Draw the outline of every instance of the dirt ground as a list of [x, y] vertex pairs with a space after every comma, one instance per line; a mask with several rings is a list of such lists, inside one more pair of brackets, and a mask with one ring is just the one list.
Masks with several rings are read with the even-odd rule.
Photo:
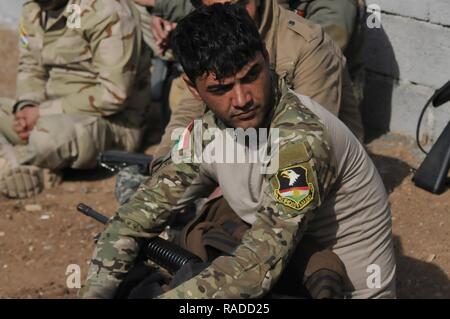
[[[94, 246], [92, 238], [102, 230], [102, 225], [76, 212], [76, 205], [82, 201], [107, 215], [112, 215], [117, 206], [114, 195], [114, 177], [99, 171], [81, 172], [68, 170], [65, 174], [65, 182], [58, 187], [44, 192], [33, 199], [21, 200], [0, 199], [0, 298], [75, 298], [77, 290], [66, 288], [66, 269], [69, 264], [78, 264], [81, 268], [81, 277], [85, 278], [90, 257]], [[411, 181], [412, 173], [411, 168], [416, 168], [422, 159], [411, 139], [396, 134], [388, 134], [373, 141], [367, 145], [373, 159], [380, 172], [388, 190], [393, 214], [393, 228], [397, 256], [398, 272], [397, 285], [399, 298], [450, 298], [450, 282], [448, 276], [450, 269], [450, 252], [448, 243], [450, 239], [450, 190], [441, 195], [433, 195], [415, 187]], [[12, 32], [0, 29], [0, 97], [14, 97], [17, 58], [16, 37]]]

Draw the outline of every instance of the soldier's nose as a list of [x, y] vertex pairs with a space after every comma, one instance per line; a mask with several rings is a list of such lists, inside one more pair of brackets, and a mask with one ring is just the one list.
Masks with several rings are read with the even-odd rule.
[[252, 100], [251, 95], [247, 92], [246, 91], [242, 85], [238, 84], [234, 86], [233, 93], [233, 97], [232, 104], [234, 108], [241, 109], [245, 109], [251, 106], [252, 102]]

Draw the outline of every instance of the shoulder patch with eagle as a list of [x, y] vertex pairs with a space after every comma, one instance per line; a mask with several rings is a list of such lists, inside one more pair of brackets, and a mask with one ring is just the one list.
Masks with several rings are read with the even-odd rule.
[[278, 189], [276, 186], [274, 192], [275, 200], [280, 203], [296, 210], [301, 210], [309, 204], [314, 198], [314, 185], [308, 182], [308, 173], [306, 168], [301, 165], [293, 165], [280, 170], [275, 177], [278, 184]]

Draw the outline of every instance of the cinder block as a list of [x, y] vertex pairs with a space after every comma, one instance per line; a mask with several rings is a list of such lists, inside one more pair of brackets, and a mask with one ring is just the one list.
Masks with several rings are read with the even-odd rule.
[[417, 19], [425, 20], [429, 20], [429, 11], [430, 3], [432, 3], [436, 0], [368, 0], [365, 2], [369, 5], [370, 4], [375, 4], [379, 5], [382, 11], [399, 15], [413, 17]]
[[366, 58], [367, 68], [375, 72], [388, 75], [403, 80], [435, 88], [440, 87], [450, 79], [450, 28], [397, 16], [383, 15], [382, 16], [382, 29], [369, 29], [367, 33], [366, 52]]
[[10, 0], [0, 0], [0, 24], [8, 27], [17, 28], [17, 25], [20, 17], [22, 5], [25, 1], [25, 0], [12, 1]]
[[434, 0], [430, 5], [430, 20], [432, 23], [436, 23], [448, 26], [450, 26], [450, 1], [448, 0]]
[[[365, 97], [362, 107], [362, 113], [364, 125], [369, 136], [373, 132], [385, 132], [390, 131], [409, 135], [415, 138], [416, 128], [420, 112], [427, 101], [433, 94], [435, 90], [428, 87], [402, 82], [397, 82], [388, 77], [381, 76], [368, 72], [367, 75]], [[436, 109], [431, 106], [425, 114], [421, 127], [421, 133], [429, 136], [432, 141], [436, 140], [450, 119], [450, 102]]]

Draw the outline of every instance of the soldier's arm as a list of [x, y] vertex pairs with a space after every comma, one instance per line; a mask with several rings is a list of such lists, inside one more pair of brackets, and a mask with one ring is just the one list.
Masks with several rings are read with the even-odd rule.
[[[265, 190], [265, 200], [257, 215], [257, 219], [250, 230], [244, 235], [241, 245], [237, 248], [233, 256], [223, 256], [216, 259], [210, 266], [195, 277], [161, 296], [161, 298], [258, 298], [267, 293], [280, 276], [289, 258], [305, 231], [309, 220], [314, 214], [316, 208], [320, 206], [329, 190], [333, 173], [333, 161], [328, 145], [312, 134], [308, 139], [309, 143], [304, 140], [288, 141], [280, 150], [280, 172], [267, 178], [267, 186]], [[279, 186], [278, 176], [281, 171], [292, 166], [300, 166], [304, 168], [310, 192], [302, 204], [296, 207], [290, 207], [275, 193]]]
[[151, 12], [153, 14], [162, 18], [173, 22], [177, 22], [194, 10], [193, 6], [190, 0], [155, 0], [155, 4]]
[[79, 92], [56, 99], [47, 101], [41, 105], [46, 114], [57, 113], [85, 113], [95, 116], [110, 116], [122, 110], [135, 82], [139, 56], [137, 41], [136, 22], [129, 17], [120, 17], [118, 13], [100, 16], [94, 12], [85, 17], [81, 22], [82, 29], [80, 29], [89, 40], [89, 46], [85, 49], [91, 51], [92, 57], [91, 62], [97, 72], [93, 75], [86, 78], [85, 85]]
[[30, 42], [34, 36], [35, 31], [33, 25], [29, 23], [26, 10], [24, 8], [20, 26], [19, 62], [17, 81], [17, 93], [18, 109], [27, 104], [38, 105], [45, 100], [45, 87], [48, 76], [48, 73], [45, 69], [40, 61], [40, 50], [31, 50], [30, 46], [31, 46]]
[[339, 46], [343, 52], [345, 51], [352, 35], [355, 25], [357, 13], [357, 0], [316, 0], [309, 2], [307, 10], [307, 19], [312, 21], [321, 25], [327, 33]]
[[160, 164], [156, 164], [151, 177], [141, 185], [137, 193], [132, 197], [128, 203], [119, 208], [114, 217], [110, 220], [106, 229], [102, 234], [96, 246], [90, 266], [86, 282], [79, 295], [85, 298], [112, 298], [120, 284], [138, 255], [143, 238], [154, 237], [163, 230], [171, 214], [176, 213], [176, 208], [188, 203], [198, 196], [207, 196], [216, 186], [204, 176], [200, 177], [201, 173], [198, 165], [183, 163], [175, 164], [169, 158]]

